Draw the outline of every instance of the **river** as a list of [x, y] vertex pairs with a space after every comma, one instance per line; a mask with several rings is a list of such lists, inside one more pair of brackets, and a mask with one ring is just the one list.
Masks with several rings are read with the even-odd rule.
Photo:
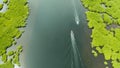
[[[30, 15], [27, 21], [28, 23], [27, 27], [25, 28], [25, 32], [21, 38], [20, 42], [21, 42], [22, 45], [24, 45], [24, 51], [21, 56], [22, 60], [21, 61], [22, 65], [21, 68], [79, 68], [77, 67], [84, 68], [105, 68], [105, 66], [103, 63], [104, 60], [102, 55], [98, 56], [98, 58], [95, 58], [91, 53], [90, 41], [91, 41], [90, 37], [91, 31], [87, 26], [87, 23], [85, 15], [85, 8], [84, 8], [79, 0], [29, 0], [30, 11]], [[71, 30], [74, 34], [74, 37], [77, 49], [76, 52], [74, 46], [72, 49], [71, 34]], [[80, 61], [76, 61], [74, 60], [76, 56], [72, 56], [77, 54], [79, 53], [79, 58], [77, 57]], [[79, 62], [79, 66], [74, 66], [77, 65], [76, 62]]]

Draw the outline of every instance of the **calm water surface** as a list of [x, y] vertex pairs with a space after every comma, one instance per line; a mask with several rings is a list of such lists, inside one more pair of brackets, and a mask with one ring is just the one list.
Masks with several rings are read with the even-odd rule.
[[[98, 58], [94, 58], [92, 54], [91, 55], [90, 40], [91, 42], [90, 36], [91, 30], [88, 29], [85, 14], [85, 10], [80, 1], [78, 0], [29, 0], [30, 12], [31, 12], [28, 21], [28, 26], [26, 27], [26, 31], [23, 35], [22, 38], [25, 39], [21, 41], [25, 42], [27, 43], [23, 43], [24, 47], [24, 54], [23, 52], [24, 57], [21, 57], [24, 59], [23, 63], [24, 68], [77, 68], [75, 62], [77, 62], [73, 58], [75, 57], [73, 56], [75, 52], [79, 53], [79, 56], [80, 60], [78, 61], [79, 63], [79, 67], [82, 68], [105, 68], [104, 64], [103, 63], [103, 57], [101, 54]], [[71, 29], [74, 34], [74, 38], [76, 43], [77, 51], [73, 52], [72, 44], [71, 39]]]

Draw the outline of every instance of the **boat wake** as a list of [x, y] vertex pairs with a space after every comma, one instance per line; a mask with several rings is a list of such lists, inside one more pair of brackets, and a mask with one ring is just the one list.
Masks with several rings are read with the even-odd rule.
[[84, 66], [81, 60], [80, 52], [77, 46], [74, 35], [73, 31], [71, 29], [71, 39], [72, 47], [72, 51], [73, 53], [71, 58], [72, 60], [71, 64], [71, 68], [84, 68]]
[[72, 0], [72, 3], [74, 11], [74, 15], [76, 24], [79, 25], [80, 21], [77, 9], [75, 4], [75, 0]]

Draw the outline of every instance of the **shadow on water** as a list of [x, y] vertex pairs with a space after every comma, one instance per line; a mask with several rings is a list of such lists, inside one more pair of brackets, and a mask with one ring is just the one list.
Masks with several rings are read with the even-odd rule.
[[[80, 63], [80, 68], [96, 68], [97, 65], [97, 68], [103, 68], [105, 67], [102, 62], [103, 62], [103, 56], [97, 57], [99, 58], [94, 58], [92, 54], [91, 55], [90, 40], [91, 42], [90, 35], [91, 31], [88, 29], [84, 11], [86, 11], [85, 10], [79, 0], [33, 0], [29, 0], [31, 9], [31, 14], [30, 16], [31, 20], [34, 24], [33, 23], [32, 34], [29, 42], [29, 46], [27, 47], [26, 64], [26, 68], [79, 68], [77, 67], [71, 67], [72, 63], [72, 59], [70, 58], [74, 55], [72, 53], [72, 49], [71, 34], [70, 36], [71, 30], [72, 30], [74, 34], [77, 49], [78, 53], [80, 53], [81, 62], [77, 61]], [[73, 63], [75, 66], [76, 64]]]

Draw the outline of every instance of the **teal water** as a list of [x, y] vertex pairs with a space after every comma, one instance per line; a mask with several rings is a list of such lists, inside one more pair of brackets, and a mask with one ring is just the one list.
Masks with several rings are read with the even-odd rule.
[[[90, 40], [91, 42], [90, 35], [91, 32], [89, 28], [88, 30], [85, 14], [85, 8], [84, 8], [79, 0], [29, 0], [30, 12], [31, 12], [28, 20], [28, 24], [26, 28], [26, 32], [24, 37], [27, 38], [27, 46], [25, 46], [25, 68], [105, 68], [105, 66], [103, 63], [103, 57], [101, 54], [98, 58], [94, 58], [92, 54], [91, 55]], [[71, 35], [71, 31], [73, 32], [75, 40], [72, 43]], [[72, 44], [75, 43], [75, 45]]]

